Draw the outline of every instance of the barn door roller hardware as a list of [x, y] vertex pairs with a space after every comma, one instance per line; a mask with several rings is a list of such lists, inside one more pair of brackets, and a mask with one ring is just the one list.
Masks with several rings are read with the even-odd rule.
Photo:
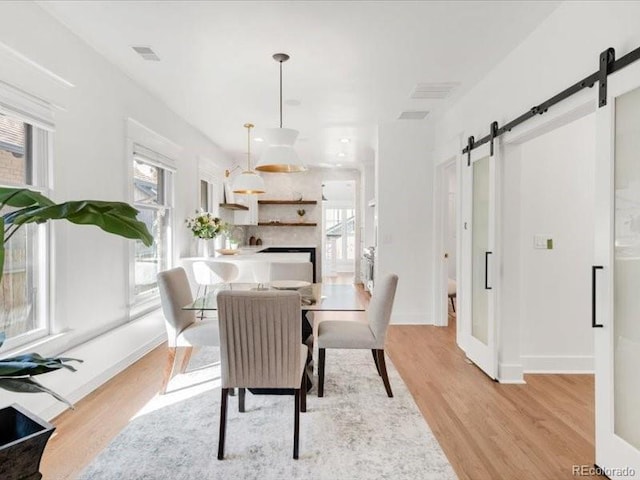
[[467, 165], [470, 165], [470, 151], [488, 142], [493, 146], [494, 139], [537, 115], [545, 114], [549, 108], [580, 91], [586, 88], [592, 88], [597, 81], [599, 85], [598, 106], [602, 107], [607, 105], [607, 83], [609, 75], [622, 69], [640, 58], [640, 46], [617, 60], [615, 58], [615, 50], [611, 47], [602, 52], [599, 57], [599, 70], [572, 85], [566, 89], [538, 105], [533, 107], [528, 111], [499, 128], [496, 122], [492, 122], [489, 134], [476, 141], [470, 136], [467, 145], [462, 152], [469, 155]]

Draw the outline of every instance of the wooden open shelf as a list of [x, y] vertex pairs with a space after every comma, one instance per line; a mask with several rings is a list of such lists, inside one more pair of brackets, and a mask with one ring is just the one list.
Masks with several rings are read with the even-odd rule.
[[296, 223], [274, 222], [260, 222], [259, 221], [258, 226], [264, 226], [287, 227], [313, 227], [317, 226], [317, 223], [296, 222]]
[[258, 205], [317, 205], [317, 200], [258, 200]]
[[219, 204], [220, 208], [223, 208], [231, 210], [249, 210], [249, 207], [248, 207], [244, 205], [232, 203], [221, 203]]

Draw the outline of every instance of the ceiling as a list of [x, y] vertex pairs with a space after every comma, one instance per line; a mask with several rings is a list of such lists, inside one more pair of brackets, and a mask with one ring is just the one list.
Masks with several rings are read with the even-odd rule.
[[[287, 52], [292, 58], [283, 64], [284, 126], [301, 131], [296, 147], [301, 158], [310, 165], [351, 167], [372, 161], [378, 123], [396, 120], [402, 111], [435, 110], [456, 98], [478, 81], [555, 9], [559, 2], [527, 1], [409, 1], [305, 1], [213, 2], [167, 1], [47, 1], [40, 5], [222, 148], [236, 161], [246, 161], [246, 131], [242, 125], [250, 121], [256, 125], [255, 136], [260, 138], [262, 128], [278, 127], [278, 64], [272, 58], [272, 53]], [[446, 99], [413, 99], [409, 98], [417, 83], [455, 82], [459, 84]], [[131, 46], [150, 46], [160, 58], [161, 62], [144, 61]], [[259, 155], [261, 144], [256, 142], [253, 151]]]

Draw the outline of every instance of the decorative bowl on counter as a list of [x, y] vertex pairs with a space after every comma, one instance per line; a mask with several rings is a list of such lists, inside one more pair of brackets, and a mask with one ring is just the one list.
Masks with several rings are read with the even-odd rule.
[[220, 248], [222, 249], [217, 249], [216, 252], [221, 254], [222, 255], [234, 255], [240, 253], [240, 250], [238, 249], [232, 249]]

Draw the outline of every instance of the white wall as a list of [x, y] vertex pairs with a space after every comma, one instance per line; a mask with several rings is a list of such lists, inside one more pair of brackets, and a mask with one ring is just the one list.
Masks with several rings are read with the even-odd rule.
[[[640, 16], [640, 2], [594, 1], [590, 2], [564, 2], [523, 42], [508, 55], [474, 87], [453, 105], [446, 109], [437, 119], [434, 149], [438, 151], [436, 162], [442, 162], [459, 152], [451, 150], [452, 141], [465, 140], [472, 134], [477, 140], [489, 133], [489, 125], [494, 120], [504, 124], [598, 69], [599, 54], [608, 47], [614, 47], [618, 58], [640, 45], [640, 32], [637, 21]], [[597, 97], [597, 89], [587, 89], [592, 99]], [[562, 103], [548, 111], [562, 109]]]
[[368, 204], [372, 201], [375, 201], [375, 165], [371, 164], [365, 166], [362, 173], [363, 182], [363, 196], [362, 200], [364, 211], [364, 222], [363, 247], [374, 246], [376, 241], [374, 224], [375, 210], [375, 205], [371, 206]]
[[[441, 163], [457, 154], [470, 134], [479, 139], [488, 133], [490, 123], [495, 120], [502, 125], [584, 77], [597, 70], [599, 54], [608, 47], [615, 47], [618, 58], [640, 45], [640, 32], [637, 21], [640, 16], [640, 2], [564, 2], [523, 42], [508, 55], [474, 87], [435, 119], [434, 160]], [[502, 226], [503, 250], [501, 310], [503, 319], [500, 331], [500, 379], [518, 382], [522, 377], [522, 364], [520, 344], [521, 298], [523, 291], [520, 268], [521, 245], [505, 241], [519, 236], [519, 217], [521, 197], [519, 187], [521, 180], [520, 164], [517, 160], [520, 153], [519, 147], [505, 146]], [[581, 101], [596, 102], [597, 88], [585, 90], [578, 95], [550, 109], [548, 113], [524, 124], [502, 138], [503, 142], [531, 128], [534, 123], [541, 123]], [[549, 171], [549, 181], [554, 183], [553, 171]], [[552, 307], [561, 308], [556, 302]]]
[[[521, 352], [525, 372], [593, 371], [593, 330], [590, 323], [591, 293], [590, 267], [593, 262], [594, 213], [595, 113], [521, 144], [520, 258], [521, 262]], [[534, 234], [549, 234], [553, 239], [553, 250], [534, 249]]]
[[[208, 159], [212, 170], [218, 170], [229, 162], [219, 148], [93, 50], [33, 2], [1, 2], [0, 16], [3, 20], [0, 32], [0, 80], [47, 100], [59, 107], [55, 109], [56, 130], [53, 147], [53, 199], [60, 201], [85, 198], [128, 201], [128, 167], [130, 160], [126, 155], [127, 118], [132, 118], [163, 137], [174, 147], [177, 170], [175, 181], [176, 199], [174, 225], [177, 257], [189, 251], [190, 237], [182, 221], [198, 207], [198, 159]], [[54, 228], [52, 311], [55, 332], [65, 332], [54, 345], [39, 347], [41, 353], [58, 353], [126, 321], [128, 317], [128, 260], [130, 242], [90, 227], [59, 223]], [[107, 342], [91, 342], [92, 348], [83, 350], [84, 363], [79, 374], [58, 382], [56, 374], [41, 378], [43, 382], [76, 400], [86, 392], [84, 385], [89, 376], [110, 376], [124, 366], [119, 362], [133, 352], [138, 356], [161, 337], [164, 327], [159, 318], [134, 335], [121, 335], [117, 348]], [[44, 395], [24, 397], [3, 394], [0, 403], [19, 402], [50, 417], [52, 402]]]
[[433, 170], [430, 150], [432, 142], [430, 123], [426, 121], [399, 121], [378, 125], [378, 157], [376, 163], [376, 188], [378, 224], [378, 247], [376, 252], [375, 275], [377, 280], [386, 273], [398, 273], [399, 280], [392, 317], [393, 323], [433, 323], [432, 313], [433, 249]]

